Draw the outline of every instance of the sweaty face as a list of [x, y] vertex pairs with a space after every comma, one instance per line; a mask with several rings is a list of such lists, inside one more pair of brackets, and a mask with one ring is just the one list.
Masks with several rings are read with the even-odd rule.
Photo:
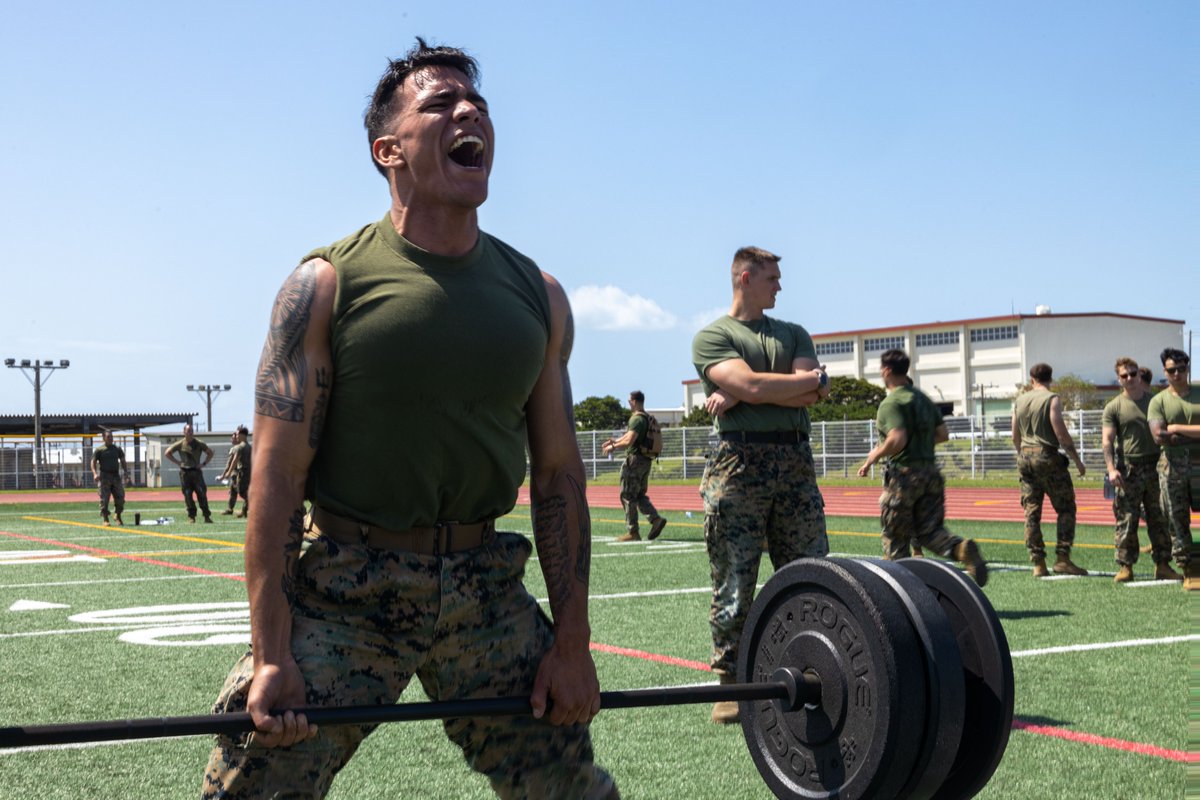
[[486, 200], [493, 155], [494, 134], [486, 103], [462, 72], [448, 67], [431, 67], [416, 72], [408, 78], [399, 90], [400, 109], [391, 128], [400, 159], [397, 182], [403, 201], [410, 205], [421, 203], [438, 204], [476, 208]]

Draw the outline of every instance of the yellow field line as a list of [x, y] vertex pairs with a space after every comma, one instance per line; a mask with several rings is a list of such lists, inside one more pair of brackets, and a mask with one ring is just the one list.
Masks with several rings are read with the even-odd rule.
[[21, 519], [96, 529], [110, 532], [119, 531], [126, 533], [145, 536], [191, 542], [216, 545], [241, 549], [244, 546], [240, 543], [233, 543], [197, 537], [179, 535], [137, 530], [131, 527], [119, 526], [112, 527], [88, 523], [32, 516], [25, 516]]

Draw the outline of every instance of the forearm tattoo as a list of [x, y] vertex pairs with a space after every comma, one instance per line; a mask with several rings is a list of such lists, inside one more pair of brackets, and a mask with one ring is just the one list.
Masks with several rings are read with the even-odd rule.
[[561, 495], [537, 499], [532, 506], [532, 518], [534, 534], [538, 549], [538, 555], [552, 608], [570, 599], [573, 583], [568, 560], [568, 540], [565, 534], [567, 522], [567, 502]]
[[298, 570], [298, 561], [303, 539], [305, 513], [303, 507], [298, 507], [292, 514], [289, 520], [286, 540], [284, 546], [284, 567], [281, 582], [281, 589], [289, 604], [293, 606], [295, 598], [295, 583]]
[[584, 487], [572, 476], [568, 476], [567, 480], [575, 497], [575, 504], [578, 516], [578, 542], [574, 577], [585, 584], [589, 583], [590, 575], [590, 546], [591, 542], [590, 523], [590, 514], [586, 499], [586, 493]]
[[319, 390], [319, 394], [315, 401], [309, 434], [309, 446], [314, 449], [318, 447], [323, 429], [328, 399], [330, 382], [327, 368], [321, 367], [315, 371], [315, 383]]
[[310, 319], [316, 286], [316, 267], [314, 262], [307, 262], [296, 269], [281, 288], [274, 305], [270, 327], [260, 360], [255, 392], [257, 413], [291, 422], [302, 422], [304, 417], [304, 396], [306, 377], [306, 361], [303, 346]]

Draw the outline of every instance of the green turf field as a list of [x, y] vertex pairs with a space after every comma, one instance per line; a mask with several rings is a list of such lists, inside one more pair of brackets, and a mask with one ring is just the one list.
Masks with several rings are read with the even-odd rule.
[[[244, 521], [219, 516], [215, 525], [188, 525], [179, 503], [154, 505], [132, 502], [124, 517], [174, 516], [173, 524], [126, 529], [99, 527], [94, 503], [0, 507], [0, 726], [204, 713], [248, 637], [241, 550]], [[1179, 798], [1185, 794], [1188, 735], [1189, 651], [1198, 647], [1186, 596], [1177, 584], [1151, 583], [1148, 556], [1136, 567], [1138, 582], [1114, 586], [1110, 529], [1081, 527], [1075, 561], [1099, 574], [1088, 579], [1031, 579], [1018, 523], [950, 523], [955, 532], [979, 538], [994, 570], [986, 592], [1002, 618], [1014, 657], [1017, 723], [1005, 758], [982, 798]], [[708, 572], [699, 515], [668, 514], [672, 522], [658, 541], [617, 545], [612, 540], [623, 531], [620, 512], [594, 508], [591, 620], [596, 645], [670, 657], [679, 665], [599, 649], [594, 653], [603, 689], [710, 682], [708, 673], [687, 665], [708, 660]], [[737, 728], [709, 724], [709, 707], [695, 706], [603, 712], [592, 726], [598, 758], [615, 776], [625, 798], [768, 798]], [[197, 796], [210, 739], [190, 738], [0, 752], [0, 798], [176, 798]], [[387, 724], [369, 739], [334, 785], [333, 798], [491, 798], [484, 780], [471, 774], [436, 722]], [[879, 550], [876, 522], [867, 518], [830, 518], [830, 543], [835, 554], [876, 556]], [[546, 593], [536, 562], [531, 560], [527, 585], [538, 598]], [[529, 532], [528, 510], [519, 508], [503, 527]], [[423, 700], [415, 682], [404, 700]]]

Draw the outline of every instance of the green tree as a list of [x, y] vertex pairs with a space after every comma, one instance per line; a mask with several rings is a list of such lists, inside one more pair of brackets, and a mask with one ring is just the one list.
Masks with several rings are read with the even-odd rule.
[[835, 376], [830, 379], [830, 393], [828, 398], [809, 408], [810, 419], [815, 422], [825, 421], [860, 420], [874, 419], [879, 405], [886, 396], [886, 389], [868, 381], [847, 376]]
[[610, 395], [602, 397], [590, 396], [575, 405], [574, 410], [577, 430], [585, 431], [600, 430], [606, 431], [626, 428], [629, 413], [617, 398]]
[[1052, 383], [1052, 388], [1060, 397], [1064, 411], [1071, 411], [1079, 409], [1102, 409], [1107, 399], [1100, 392], [1094, 384], [1076, 375], [1068, 373], [1060, 377]]
[[680, 425], [683, 427], [710, 427], [712, 424], [712, 417], [707, 411], [703, 405], [699, 405], [692, 408], [682, 419]]

